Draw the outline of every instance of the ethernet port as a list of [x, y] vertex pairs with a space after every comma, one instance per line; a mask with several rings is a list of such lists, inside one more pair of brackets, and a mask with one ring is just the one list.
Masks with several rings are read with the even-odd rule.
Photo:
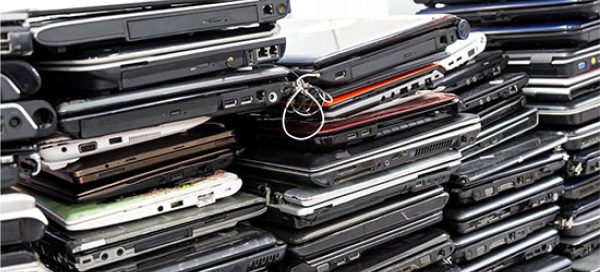
[[264, 47], [257, 50], [257, 60], [259, 61], [267, 59], [270, 59], [269, 47]]
[[274, 13], [274, 6], [271, 4], [267, 4], [269, 5], [264, 5], [263, 7], [263, 11], [264, 15], [273, 15]]

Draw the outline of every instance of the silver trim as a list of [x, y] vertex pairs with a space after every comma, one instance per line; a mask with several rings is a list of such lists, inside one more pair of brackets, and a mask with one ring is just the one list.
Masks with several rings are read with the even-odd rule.
[[216, 50], [221, 50], [242, 45], [251, 45], [269, 41], [273, 41], [282, 37], [278, 35], [270, 37], [252, 40], [243, 41], [206, 47], [184, 51], [180, 51], [172, 52], [167, 54], [143, 57], [144, 58], [131, 59], [113, 62], [83, 66], [37, 66], [36, 69], [43, 71], [77, 72], [84, 72], [102, 70], [113, 68], [120, 68], [121, 66], [134, 65], [140, 63], [153, 62], [187, 56], [199, 53], [210, 52]]

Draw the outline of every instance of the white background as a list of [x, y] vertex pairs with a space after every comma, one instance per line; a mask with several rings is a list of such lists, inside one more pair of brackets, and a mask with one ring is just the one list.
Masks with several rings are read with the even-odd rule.
[[[320, 18], [349, 17], [366, 16], [370, 17], [379, 16], [384, 16], [390, 14], [413, 14], [423, 6], [413, 4], [412, 0], [290, 0], [292, 7], [292, 16], [295, 18]], [[24, 9], [34, 9], [55, 8], [75, 6], [106, 4], [128, 2], [134, 2], [137, 0], [2, 0], [0, 6], [1, 12]]]

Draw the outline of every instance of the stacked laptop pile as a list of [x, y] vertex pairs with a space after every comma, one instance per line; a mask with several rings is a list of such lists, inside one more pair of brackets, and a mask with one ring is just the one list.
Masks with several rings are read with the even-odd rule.
[[[276, 62], [284, 54], [285, 42], [275, 22], [289, 14], [289, 2], [284, 0], [245, 0], [200, 3], [193, 1], [164, 1], [51, 10], [32, 10], [2, 15], [2, 102], [23, 98], [40, 88], [40, 73], [44, 83], [35, 97], [51, 102], [52, 106], [39, 100], [2, 103], [2, 188], [19, 180], [15, 190], [34, 196], [38, 206], [51, 221], [44, 232], [45, 218], [34, 206], [33, 198], [20, 194], [2, 195], [2, 245], [36, 241], [45, 233], [42, 239], [32, 244], [47, 265], [58, 271], [84, 271], [181, 270], [240, 271], [262, 269], [280, 261], [287, 246], [272, 234], [238, 222], [258, 216], [266, 211], [264, 198], [238, 192], [243, 184], [236, 174], [220, 170], [233, 163], [235, 132], [219, 123], [208, 122], [211, 117], [261, 110], [285, 97], [288, 91], [288, 69], [256, 66]], [[34, 155], [37, 147], [21, 144], [40, 140], [41, 165]], [[13, 56], [25, 56], [32, 66]], [[18, 260], [33, 260], [35, 255], [31, 254]], [[51, 135], [56, 128], [61, 134]]]
[[39, 240], [43, 235], [48, 222], [43, 213], [35, 205], [35, 198], [14, 191], [10, 187], [16, 184], [21, 177], [29, 177], [39, 173], [41, 166], [40, 157], [36, 140], [52, 134], [56, 127], [56, 116], [51, 106], [45, 101], [31, 99], [31, 95], [35, 93], [40, 89], [41, 81], [39, 74], [24, 58], [32, 53], [31, 48], [22, 47], [11, 51], [5, 49], [4, 42], [9, 32], [17, 39], [31, 34], [17, 25], [23, 20], [21, 16], [2, 16], [2, 38], [0, 87], [1, 131], [2, 152], [1, 157], [1, 173], [0, 220], [1, 248], [0, 261], [3, 271], [46, 271], [37, 254], [26, 244]]
[[[599, 137], [600, 103], [597, 96], [600, 80], [600, 70], [597, 65], [600, 52], [598, 44], [600, 25], [600, 1], [589, 0], [575, 1], [507, 1], [500, 3], [479, 3], [475, 4], [460, 0], [416, 0], [430, 6], [421, 13], [451, 13], [466, 19], [479, 30], [487, 34], [489, 46], [504, 50], [509, 59], [507, 69], [511, 72], [526, 72], [529, 76], [529, 84], [522, 90], [527, 97], [527, 108], [538, 109], [540, 125], [538, 134], [557, 134], [566, 136], [568, 140], [561, 146], [567, 151], [556, 151], [545, 158], [538, 156], [538, 162], [520, 170], [532, 169], [518, 176], [516, 171], [504, 170], [506, 174], [516, 174], [510, 184], [500, 180], [496, 183], [507, 188], [518, 187], [556, 171], [565, 179], [565, 191], [560, 202], [560, 210], [556, 208], [556, 225], [561, 231], [561, 241], [555, 253], [564, 255], [573, 260], [573, 269], [577, 271], [595, 271], [600, 267], [597, 261], [600, 251], [596, 250], [599, 245], [598, 223], [600, 218], [598, 213], [600, 182], [598, 176], [599, 164]], [[563, 271], [572, 266], [566, 258], [554, 255], [546, 255], [515, 266], [507, 271], [532, 271], [543, 268], [549, 271]], [[515, 140], [513, 146], [531, 138], [524, 137], [521, 141]], [[489, 188], [490, 195], [502, 188]], [[456, 239], [458, 248], [461, 240]], [[505, 239], [498, 244], [507, 243]], [[479, 194], [489, 193], [482, 190]], [[575, 259], [590, 255], [583, 259]]]
[[288, 250], [280, 270], [287, 271], [407, 271], [426, 267], [451, 255], [455, 246], [446, 232], [429, 227], [442, 220], [442, 210], [449, 197], [439, 185], [446, 182], [460, 164], [461, 156], [458, 149], [473, 143], [480, 129], [478, 115], [458, 113], [458, 102], [455, 95], [421, 90], [431, 88], [443, 75], [445, 66], [461, 52], [484, 50], [480, 36], [468, 37], [468, 24], [453, 16], [407, 16], [382, 19], [330, 20], [321, 21], [289, 20], [281, 23], [287, 39], [286, 56], [278, 63], [292, 68], [299, 75], [294, 93], [285, 103], [260, 114], [252, 114], [235, 120], [246, 148], [235, 161], [234, 171], [243, 177], [245, 190], [267, 197], [268, 212], [256, 224], [273, 233], [288, 243]]

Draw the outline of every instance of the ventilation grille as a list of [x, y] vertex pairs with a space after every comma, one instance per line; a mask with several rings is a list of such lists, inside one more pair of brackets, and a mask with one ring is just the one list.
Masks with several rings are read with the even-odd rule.
[[257, 259], [253, 260], [248, 268], [249, 270], [254, 269], [261, 268], [272, 264], [281, 258], [281, 254], [280, 253], [277, 253]]
[[129, 142], [133, 143], [134, 142], [141, 141], [147, 138], [155, 138], [161, 135], [161, 132], [152, 132], [154, 133], [150, 133], [142, 134], [138, 135], [129, 137]]
[[415, 153], [415, 156], [421, 156], [439, 152], [441, 150], [446, 150], [451, 148], [453, 141], [453, 139], [449, 139], [441, 142], [435, 143], [425, 146], [418, 148]]

